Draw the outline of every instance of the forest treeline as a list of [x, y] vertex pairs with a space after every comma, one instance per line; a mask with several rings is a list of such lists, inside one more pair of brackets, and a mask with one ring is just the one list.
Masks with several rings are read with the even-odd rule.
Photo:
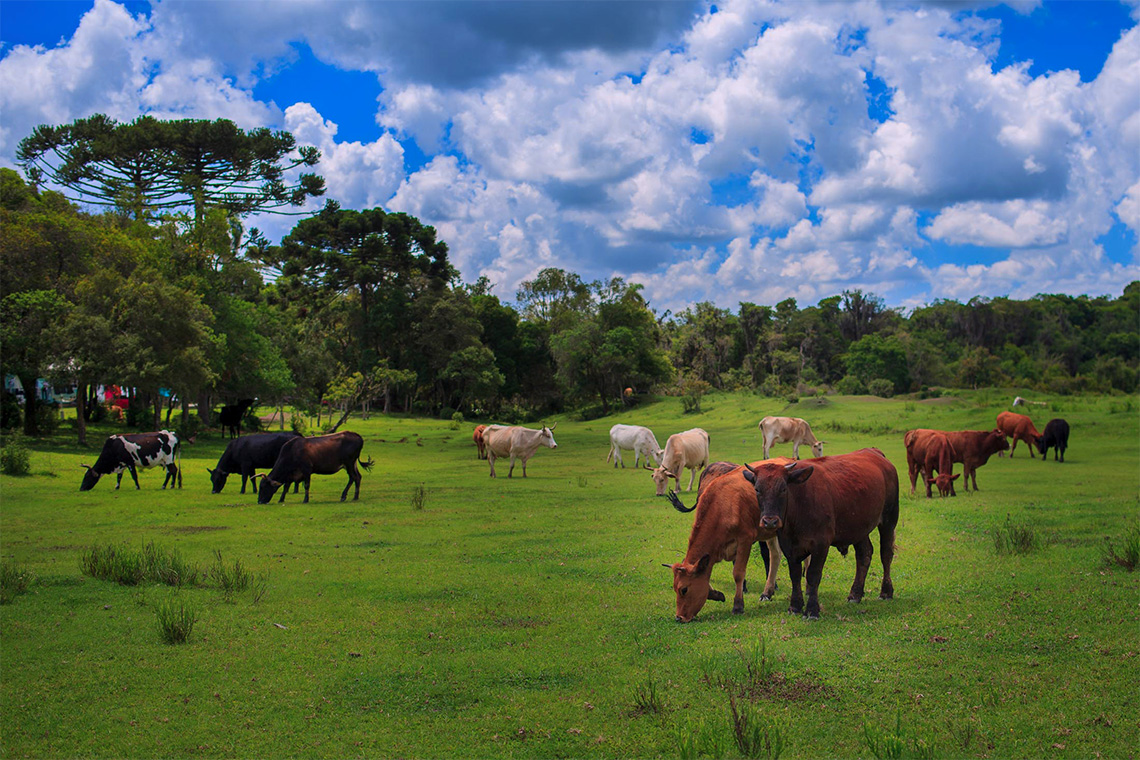
[[[244, 398], [315, 413], [327, 406], [520, 421], [575, 407], [603, 414], [648, 392], [676, 393], [693, 409], [707, 389], [754, 390], [770, 396], [830, 391], [889, 395], [948, 387], [1014, 385], [1059, 394], [1090, 391], [1135, 393], [1140, 385], [1140, 281], [1124, 285], [1119, 297], [1040, 295], [1026, 300], [975, 298], [966, 303], [943, 299], [904, 314], [873, 294], [851, 289], [802, 307], [792, 298], [770, 306], [743, 302], [734, 311], [702, 301], [678, 313], [660, 312], [647, 303], [640, 285], [619, 278], [590, 282], [564, 269], [548, 268], [522, 284], [511, 304], [493, 294], [490, 281], [462, 282], [435, 230], [407, 213], [346, 209], [329, 200], [321, 212], [301, 219], [277, 245], [242, 224], [247, 214], [300, 204], [323, 193], [323, 181], [309, 173], [287, 186], [285, 170], [318, 165], [319, 153], [294, 146], [288, 133], [245, 133], [226, 122], [160, 122], [144, 117], [128, 125], [93, 118], [59, 128], [41, 127], [20, 145], [26, 175], [0, 168], [0, 368], [29, 389], [38, 377], [77, 388], [79, 439], [85, 439], [85, 422], [104, 413], [92, 389], [112, 383], [134, 389], [130, 423], [149, 429], [172, 424], [187, 433], [209, 422], [210, 409]], [[28, 392], [22, 411], [5, 397], [4, 422], [34, 435], [48, 418]], [[45, 178], [72, 191], [68, 195], [40, 189]], [[105, 206], [103, 213], [87, 213], [77, 204]]]

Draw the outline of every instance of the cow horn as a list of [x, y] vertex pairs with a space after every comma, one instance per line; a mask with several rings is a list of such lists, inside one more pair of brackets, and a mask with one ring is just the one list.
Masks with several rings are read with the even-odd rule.
[[553, 424], [555, 425], [550, 426], [549, 429], [549, 430], [553, 431], [556, 427], [558, 423], [557, 422]]
[[790, 463], [785, 465], [784, 467], [786, 471], [789, 471], [793, 469], [798, 463], [799, 462], [792, 462]]
[[78, 465], [82, 468], [89, 470], [93, 468], [89, 465], [80, 463], [82, 464]]
[[673, 569], [673, 565], [671, 564], [665, 563], [661, 563], [663, 567], [667, 568], [671, 570]]
[[208, 468], [206, 468], [209, 474], [213, 475], [216, 471], [217, 470], [213, 469], [206, 467]]

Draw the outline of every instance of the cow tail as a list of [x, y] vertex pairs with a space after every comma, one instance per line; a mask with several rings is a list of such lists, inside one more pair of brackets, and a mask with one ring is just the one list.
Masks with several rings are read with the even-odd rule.
[[667, 496], [670, 502], [676, 510], [685, 514], [694, 510], [696, 506], [696, 503], [691, 507], [686, 508], [683, 503], [675, 492], [669, 489]]
[[174, 448], [174, 454], [176, 462], [178, 483], [178, 487], [182, 488], [182, 465], [181, 461], [182, 441], [176, 437], [176, 440]]
[[370, 457], [366, 460], [358, 460], [359, 465], [365, 470], [370, 472], [375, 464], [375, 461]]

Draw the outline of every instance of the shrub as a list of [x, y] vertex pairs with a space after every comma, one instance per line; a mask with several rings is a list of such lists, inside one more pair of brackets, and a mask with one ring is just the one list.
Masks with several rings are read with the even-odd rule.
[[60, 425], [60, 408], [58, 403], [50, 402], [39, 402], [36, 406], [35, 416], [37, 429], [40, 435], [49, 435], [55, 433], [58, 429]]
[[197, 436], [203, 429], [204, 425], [200, 417], [195, 414], [191, 414], [182, 417], [180, 422], [175, 431], [180, 441], [187, 441]]
[[291, 430], [303, 436], [308, 435], [308, 426], [304, 417], [301, 413], [294, 411], [290, 417], [290, 426]]
[[464, 416], [462, 412], [456, 411], [451, 416], [450, 429], [455, 430], [459, 430], [464, 421]]
[[836, 383], [835, 389], [838, 393], [846, 395], [862, 395], [867, 393], [866, 386], [861, 379], [854, 375], [846, 375]]
[[421, 484], [414, 488], [411, 495], [411, 505], [414, 511], [423, 511], [426, 498], [426, 490], [424, 485]]
[[891, 398], [894, 394], [894, 385], [891, 381], [884, 378], [875, 378], [867, 383], [867, 389], [869, 394], [885, 398]]
[[170, 645], [186, 643], [190, 636], [194, 625], [197, 621], [197, 615], [192, 605], [175, 596], [160, 603], [156, 609], [157, 620], [160, 634], [163, 641]]
[[7, 475], [18, 476], [26, 476], [30, 474], [30, 453], [21, 435], [14, 435], [8, 437], [3, 447], [0, 451], [0, 471]]
[[1043, 542], [1036, 529], [1033, 525], [1027, 522], [1015, 522], [1007, 515], [1005, 524], [991, 528], [990, 533], [994, 543], [995, 550], [999, 555], [1012, 554], [1028, 554], [1042, 547]]
[[9, 393], [5, 390], [0, 390], [0, 428], [6, 429], [12, 429], [17, 428], [21, 425], [22, 419], [22, 415], [20, 405], [18, 400], [14, 394]]
[[681, 398], [683, 413], [687, 414], [692, 413], [701, 414], [700, 403], [703, 395], [711, 390], [712, 386], [706, 381], [690, 375], [683, 375], [678, 382], [678, 388]]
[[0, 566], [0, 604], [11, 604], [17, 596], [24, 594], [34, 579], [33, 574], [25, 568], [18, 566], [12, 561], [6, 560]]
[[1118, 551], [1115, 543], [1111, 538], [1107, 538], [1103, 550], [1103, 557], [1106, 565], [1118, 565], [1132, 572], [1140, 562], [1140, 522], [1127, 529], [1122, 538], [1121, 546]]

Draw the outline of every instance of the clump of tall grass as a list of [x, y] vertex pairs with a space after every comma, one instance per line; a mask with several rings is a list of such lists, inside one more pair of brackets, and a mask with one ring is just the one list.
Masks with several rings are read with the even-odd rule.
[[1115, 541], [1107, 537], [1102, 548], [1104, 562], [1108, 565], [1117, 565], [1123, 567], [1131, 573], [1140, 563], [1140, 522], [1128, 528], [1123, 535], [1119, 549], [1118, 549]]
[[197, 614], [192, 604], [176, 595], [159, 603], [156, 608], [157, 623], [162, 640], [171, 645], [186, 643], [197, 620]]
[[1031, 553], [1041, 548], [1044, 543], [1036, 528], [1030, 523], [1022, 521], [1014, 522], [1008, 514], [1004, 524], [992, 527], [990, 533], [997, 554], [1002, 555]]
[[100, 580], [111, 580], [123, 585], [135, 586], [147, 580], [175, 587], [199, 585], [203, 574], [199, 567], [184, 560], [178, 550], [168, 551], [150, 541], [138, 551], [122, 546], [107, 545], [102, 547], [95, 545], [81, 553], [80, 562], [81, 570], [84, 574]]
[[647, 679], [635, 687], [633, 696], [634, 702], [633, 715], [659, 714], [664, 711], [664, 703], [663, 696], [659, 691], [655, 680], [651, 674]]
[[729, 694], [729, 703], [732, 721], [733, 737], [742, 757], [747, 758], [765, 758], [769, 760], [777, 760], [784, 749], [784, 741], [778, 725], [775, 721], [763, 718], [753, 705], [743, 703], [738, 710], [735, 695]]
[[0, 604], [9, 604], [13, 602], [16, 596], [26, 593], [35, 576], [25, 567], [19, 566], [12, 560], [5, 560], [0, 566]]
[[934, 742], [917, 736], [907, 736], [901, 725], [901, 715], [896, 711], [896, 724], [894, 730], [880, 728], [864, 722], [862, 729], [862, 742], [877, 760], [931, 760], [936, 756]]
[[414, 511], [422, 511], [424, 508], [427, 492], [424, 485], [420, 484], [412, 490], [411, 499], [411, 506]]
[[234, 594], [247, 590], [251, 585], [253, 578], [252, 574], [243, 566], [240, 559], [235, 559], [230, 565], [224, 561], [221, 550], [214, 550], [215, 561], [209, 572], [210, 578], [222, 592], [226, 601], [232, 601]]

